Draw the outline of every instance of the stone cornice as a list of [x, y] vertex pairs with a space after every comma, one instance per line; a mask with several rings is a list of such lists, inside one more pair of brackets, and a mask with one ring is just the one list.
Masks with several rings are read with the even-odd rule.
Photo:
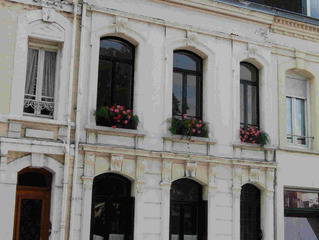
[[280, 17], [275, 17], [274, 20], [273, 24], [271, 26], [271, 30], [272, 32], [282, 34], [287, 36], [299, 38], [307, 40], [315, 41], [319, 41], [319, 26], [317, 26], [300, 22]]

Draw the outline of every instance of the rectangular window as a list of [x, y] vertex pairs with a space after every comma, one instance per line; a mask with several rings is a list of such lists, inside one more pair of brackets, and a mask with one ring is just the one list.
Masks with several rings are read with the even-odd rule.
[[315, 18], [319, 18], [319, 0], [307, 0], [307, 8], [308, 16], [315, 17]]
[[57, 51], [40, 48], [33, 47], [29, 47], [28, 51], [27, 68], [24, 102], [24, 114], [34, 116], [40, 117], [53, 118], [54, 114], [54, 102], [56, 78], [56, 71]]
[[301, 145], [307, 145], [307, 123], [306, 125], [307, 117], [307, 80], [299, 76], [295, 75], [287, 75], [286, 82], [286, 126], [287, 142], [292, 144]]
[[300, 190], [296, 191], [290, 190], [285, 190], [284, 193], [285, 220], [285, 240], [298, 240], [302, 239], [309, 240], [319, 240], [319, 192]]

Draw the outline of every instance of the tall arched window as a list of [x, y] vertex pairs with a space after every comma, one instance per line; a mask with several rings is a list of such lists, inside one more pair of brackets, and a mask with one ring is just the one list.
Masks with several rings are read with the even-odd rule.
[[207, 240], [207, 202], [202, 200], [202, 189], [201, 185], [194, 181], [189, 179], [181, 179], [173, 182], [171, 188], [170, 194], [171, 198], [170, 215], [170, 240], [187, 240], [191, 239], [202, 240]]
[[105, 37], [100, 40], [99, 67], [97, 98], [97, 109], [102, 106], [121, 105], [131, 110], [133, 106], [133, 95], [134, 63], [134, 46], [126, 40], [114, 37]]
[[131, 182], [127, 179], [117, 174], [109, 173], [105, 173], [94, 178], [93, 186], [92, 199], [91, 235], [91, 240], [101, 239], [106, 240], [116, 239], [133, 240], [134, 207], [134, 199], [131, 195]]
[[195, 117], [201, 120], [202, 116], [202, 59], [194, 53], [187, 51], [183, 50], [174, 51], [173, 62], [173, 102], [172, 106], [173, 116], [182, 116], [184, 113], [191, 117]]
[[259, 127], [259, 82], [258, 84], [259, 78], [259, 72], [257, 68], [253, 65], [249, 63], [245, 62], [241, 62], [240, 65], [240, 119], [241, 127], [248, 127], [252, 126]]
[[49, 237], [51, 225], [49, 220], [50, 208], [51, 184], [52, 176], [49, 172], [43, 169], [26, 168], [18, 173], [18, 179], [16, 195], [15, 217], [14, 230], [14, 239], [19, 240], [48, 239]]
[[242, 186], [240, 202], [240, 240], [262, 240], [262, 232], [260, 226], [260, 190], [252, 184], [246, 184]]

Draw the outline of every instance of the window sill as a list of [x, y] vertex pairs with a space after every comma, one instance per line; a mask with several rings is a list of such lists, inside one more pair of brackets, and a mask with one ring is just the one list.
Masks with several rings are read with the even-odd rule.
[[92, 133], [106, 135], [114, 136], [133, 137], [143, 137], [146, 135], [143, 131], [130, 129], [116, 128], [101, 126], [88, 126], [85, 128], [88, 133]]
[[216, 141], [214, 139], [202, 137], [197, 137], [193, 136], [189, 137], [181, 135], [171, 135], [173, 136], [169, 136], [163, 137], [164, 140], [173, 142], [186, 143], [204, 144], [207, 144], [212, 145], [216, 144]]
[[319, 152], [317, 151], [315, 151], [306, 147], [293, 146], [289, 145], [290, 146], [283, 146], [278, 148], [278, 150], [286, 151], [291, 152], [298, 153], [315, 154], [319, 155]]
[[240, 142], [240, 143], [237, 142], [232, 144], [233, 146], [233, 148], [239, 148], [249, 150], [255, 150], [266, 151], [264, 150], [272, 151], [276, 149], [274, 146], [266, 145], [262, 146], [258, 144], [244, 143]]
[[[60, 126], [68, 126], [68, 125], [67, 121], [60, 121], [52, 119], [42, 118], [33, 117], [29, 116], [9, 116], [8, 119], [8, 121], [25, 122], [45, 124], [55, 125]], [[75, 123], [73, 122], [71, 122], [71, 126], [75, 126]]]

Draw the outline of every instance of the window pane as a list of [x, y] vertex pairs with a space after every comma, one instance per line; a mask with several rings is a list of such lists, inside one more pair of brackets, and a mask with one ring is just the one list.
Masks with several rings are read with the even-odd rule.
[[284, 196], [285, 208], [304, 208], [319, 209], [319, 197], [318, 199], [319, 194], [318, 193], [304, 192], [288, 191], [285, 191]]
[[257, 82], [258, 74], [258, 69], [256, 68], [252, 65], [248, 63], [241, 63], [240, 66], [240, 79], [243, 80], [255, 82]]
[[100, 56], [105, 57], [121, 58], [122, 59], [132, 60], [133, 58], [133, 47], [129, 44], [123, 41], [115, 39], [102, 39], [100, 42]]
[[197, 213], [196, 208], [192, 205], [184, 205], [183, 209], [184, 213], [184, 227], [183, 225], [184, 231], [184, 240], [186, 236], [186, 239], [195, 239], [197, 238], [196, 232], [197, 234]]
[[46, 100], [53, 100], [54, 96], [55, 84], [56, 61], [56, 52], [53, 52], [45, 51], [44, 64], [43, 78], [42, 91], [42, 97], [46, 97]]
[[244, 108], [245, 110], [244, 105], [244, 85], [242, 84], [240, 84], [240, 123], [243, 124], [244, 124]]
[[36, 93], [37, 76], [38, 66], [38, 56], [39, 52], [38, 50], [29, 48], [28, 50], [27, 69], [26, 78], [25, 93], [28, 95], [35, 95]]
[[111, 92], [112, 72], [112, 62], [103, 60], [100, 59], [99, 64], [98, 86], [97, 101], [97, 107], [105, 106], [113, 104], [110, 102], [111, 98]]
[[121, 63], [116, 63], [115, 68], [112, 85], [113, 95], [112, 104], [117, 104], [125, 106], [125, 107], [130, 109], [132, 107], [131, 100], [131, 88], [133, 72], [132, 66], [131, 64]]
[[305, 132], [305, 101], [302, 99], [296, 99], [296, 123], [295, 135], [300, 136], [302, 137], [297, 137], [297, 142], [300, 144], [305, 144], [306, 142], [304, 136], [306, 135]]
[[178, 235], [180, 232], [181, 213], [181, 210], [179, 205], [177, 204], [172, 204], [171, 207], [171, 234], [176, 235]]
[[257, 104], [257, 87], [255, 86], [247, 85], [247, 123], [250, 125], [258, 125]]
[[317, 217], [285, 217], [285, 240], [318, 240], [319, 238], [319, 218]]
[[286, 97], [286, 124], [287, 134], [287, 138], [288, 142], [292, 143], [293, 141], [292, 137], [291, 135], [293, 134], [292, 129], [292, 98], [288, 97]]
[[310, 14], [312, 17], [319, 18], [319, 1], [317, 0], [310, 0]]
[[174, 55], [174, 62], [173, 64], [174, 68], [178, 68], [187, 70], [196, 71], [200, 71], [200, 65], [199, 67], [200, 60], [197, 56], [190, 53], [184, 52], [175, 52]]
[[174, 72], [173, 75], [173, 115], [181, 115], [182, 113], [182, 85], [183, 77], [181, 73]]
[[192, 116], [196, 117], [198, 115], [196, 114], [197, 100], [196, 102], [197, 96], [196, 91], [197, 83], [196, 85], [197, 79], [196, 81], [196, 76], [192, 75], [187, 75], [187, 81], [186, 100], [186, 104], [185, 109], [186, 107], [186, 113], [188, 116]]

